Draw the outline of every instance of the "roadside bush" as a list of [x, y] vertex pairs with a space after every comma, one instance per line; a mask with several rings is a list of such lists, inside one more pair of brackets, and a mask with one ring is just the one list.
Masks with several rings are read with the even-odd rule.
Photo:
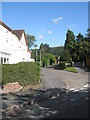
[[62, 70], [66, 68], [66, 66], [64, 62], [59, 64], [56, 66], [56, 69]]
[[37, 84], [39, 82], [40, 78], [40, 64], [35, 62], [36, 63], [27, 62], [29, 63], [25, 62], [23, 63], [22, 61], [22, 63], [14, 64], [3, 64], [2, 67], [2, 84], [6, 84], [10, 82], [12, 83], [13, 82], [19, 82], [20, 85], [25, 86], [31, 84]]
[[77, 70], [73, 67], [68, 67], [63, 70], [70, 72], [77, 73]]

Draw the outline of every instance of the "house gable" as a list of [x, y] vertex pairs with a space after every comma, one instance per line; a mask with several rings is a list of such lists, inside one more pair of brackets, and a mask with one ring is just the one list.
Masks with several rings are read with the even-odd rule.
[[18, 37], [19, 41], [26, 45], [27, 47], [27, 42], [25, 32], [24, 30], [13, 30], [13, 33]]

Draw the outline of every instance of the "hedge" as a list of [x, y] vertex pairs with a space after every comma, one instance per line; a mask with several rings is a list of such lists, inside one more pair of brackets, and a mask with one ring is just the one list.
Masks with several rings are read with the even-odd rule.
[[36, 62], [35, 63], [27, 62], [21, 62], [23, 63], [13, 64], [3, 64], [2, 67], [2, 84], [6, 84], [10, 82], [12, 83], [13, 82], [19, 82], [20, 85], [25, 86], [31, 84], [37, 84], [39, 82], [40, 78], [40, 64]]

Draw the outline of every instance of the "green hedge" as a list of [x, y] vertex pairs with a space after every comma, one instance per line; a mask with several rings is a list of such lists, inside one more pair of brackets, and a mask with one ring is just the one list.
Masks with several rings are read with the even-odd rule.
[[21, 84], [19, 85], [25, 86], [29, 84], [37, 84], [39, 82], [40, 78], [40, 64], [35, 62], [36, 63], [27, 62], [29, 63], [25, 62], [24, 63], [12, 64], [3, 64], [2, 67], [2, 83], [5, 84], [6, 84], [10, 82], [18, 82]]

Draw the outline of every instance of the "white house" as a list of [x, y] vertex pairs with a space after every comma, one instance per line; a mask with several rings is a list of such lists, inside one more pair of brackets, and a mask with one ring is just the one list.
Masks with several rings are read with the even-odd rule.
[[13, 30], [10, 28], [5, 24], [1, 21], [0, 22], [0, 63], [3, 64], [15, 64], [21, 62], [34, 62], [34, 59], [31, 58], [31, 52], [28, 48], [27, 46], [27, 42], [25, 34], [25, 31], [23, 30]]

